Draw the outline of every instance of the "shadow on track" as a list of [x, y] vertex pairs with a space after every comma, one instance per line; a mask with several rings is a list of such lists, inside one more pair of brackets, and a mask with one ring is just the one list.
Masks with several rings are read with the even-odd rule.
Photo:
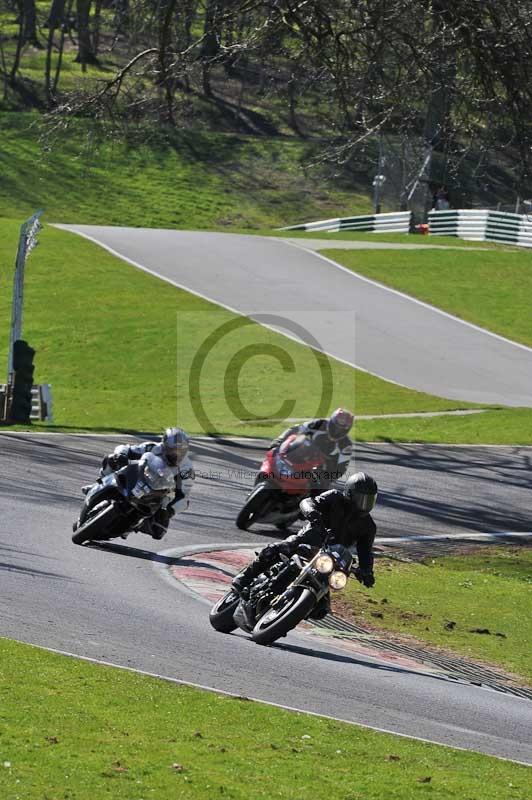
[[[196, 567], [201, 568], [205, 566], [204, 562], [196, 562], [190, 555], [183, 558], [166, 556], [155, 552], [114, 543], [115, 542], [94, 542], [84, 546], [92, 549], [96, 549], [124, 556], [161, 563], [169, 566], [184, 565], [188, 567]], [[232, 578], [235, 574], [224, 569], [220, 566], [217, 566], [217, 571]]]
[[26, 567], [12, 563], [6, 562], [0, 562], [0, 572], [3, 571], [26, 575], [30, 575], [36, 577], [42, 577], [66, 582], [79, 583], [76, 579], [70, 577], [62, 574], [30, 567]]
[[398, 674], [413, 675], [420, 675], [426, 678], [445, 682], [460, 683], [467, 683], [451, 676], [416, 670], [409, 668], [386, 664], [381, 662], [379, 663], [352, 656], [342, 655], [338, 653], [317, 650], [297, 645], [276, 642], [273, 646], [285, 651], [313, 658], [347, 664], [352, 664], [374, 670]]
[[170, 557], [151, 551], [110, 542], [93, 542], [83, 546], [92, 549], [96, 549], [116, 554], [165, 564], [170, 566], [182, 563], [183, 559]]

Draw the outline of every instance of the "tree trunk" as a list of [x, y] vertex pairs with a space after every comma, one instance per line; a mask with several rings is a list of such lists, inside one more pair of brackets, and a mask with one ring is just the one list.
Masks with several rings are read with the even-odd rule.
[[115, 36], [126, 33], [129, 27], [130, 13], [130, 9], [129, 0], [116, 0], [115, 5], [115, 15], [114, 20]]
[[428, 178], [425, 202], [425, 213], [430, 210], [434, 185], [443, 183], [442, 165], [442, 156], [447, 148], [449, 133], [449, 122], [454, 94], [456, 75], [456, 53], [454, 44], [446, 40], [446, 31], [451, 29], [452, 25], [447, 25], [446, 12], [447, 3], [443, 0], [434, 0], [432, 7], [432, 27], [434, 39], [432, 54], [434, 65], [432, 71], [429, 99], [425, 117], [424, 136], [426, 144], [432, 148], [432, 156], [428, 166]]
[[[61, 29], [60, 41], [58, 51], [58, 57], [52, 89], [53, 96], [55, 96], [57, 89], [61, 72], [62, 61], [64, 50], [64, 44], [68, 29], [66, 24], [62, 24]], [[66, 0], [66, 6], [64, 14], [64, 19], [65, 21], [69, 19], [71, 15], [73, 0]]]
[[24, 43], [24, 18], [22, 14], [19, 20], [19, 27], [14, 57], [9, 76], [9, 83], [13, 85], [19, 68], [22, 51]]
[[50, 107], [53, 103], [53, 96], [51, 76], [52, 64], [52, 54], [54, 43], [55, 30], [61, 27], [64, 19], [64, 10], [65, 0], [52, 0], [52, 4], [47, 22], [48, 28], [48, 33], [46, 50], [45, 73], [45, 78], [44, 83], [47, 102]]
[[95, 7], [93, 21], [93, 34], [92, 38], [93, 48], [94, 55], [97, 57], [99, 50], [100, 37], [101, 17], [102, 0], [95, 0]]
[[219, 17], [224, 5], [224, 0], [207, 0], [205, 12], [204, 33], [204, 38], [201, 52], [201, 56], [203, 61], [202, 80], [204, 94], [208, 97], [212, 97], [212, 89], [210, 79], [211, 64], [218, 54], [220, 50], [221, 28]]
[[88, 64], [97, 64], [97, 60], [93, 48], [90, 31], [90, 13], [92, 0], [76, 0], [78, 40], [78, 53], [74, 61], [81, 64], [84, 72]]
[[172, 22], [175, 12], [177, 0], [163, 0], [160, 7], [162, 16], [159, 32], [159, 68], [160, 74], [159, 83], [163, 91], [164, 95], [165, 108], [163, 116], [163, 120], [171, 124], [175, 124], [174, 111], [174, 82], [173, 77], [170, 71], [170, 55], [169, 51], [171, 42], [172, 26]]
[[8, 73], [4, 50], [2, 41], [0, 38], [0, 59], [2, 76], [3, 86], [3, 100], [5, 101], [7, 98], [9, 81], [8, 80]]
[[35, 0], [22, 0], [21, 4], [22, 18], [21, 22], [23, 29], [23, 43], [31, 44], [36, 47], [41, 47], [37, 34], [36, 19], [36, 7]]

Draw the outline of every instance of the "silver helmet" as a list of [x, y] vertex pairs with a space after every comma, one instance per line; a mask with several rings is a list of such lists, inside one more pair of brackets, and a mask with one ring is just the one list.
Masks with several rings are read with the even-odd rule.
[[186, 433], [180, 427], [171, 427], [166, 429], [163, 435], [161, 444], [164, 456], [168, 463], [174, 466], [180, 463], [187, 454], [189, 447], [189, 439]]
[[353, 424], [354, 418], [353, 414], [347, 410], [342, 408], [338, 408], [330, 415], [327, 426], [327, 431], [330, 439], [334, 441], [338, 441], [348, 434]]

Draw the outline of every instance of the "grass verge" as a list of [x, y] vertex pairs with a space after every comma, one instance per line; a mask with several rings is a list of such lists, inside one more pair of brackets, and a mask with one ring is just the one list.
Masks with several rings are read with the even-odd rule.
[[532, 253], [525, 250], [506, 252], [500, 249], [487, 252], [465, 250], [449, 252], [431, 249], [420, 251], [367, 251], [323, 250], [323, 254], [354, 271], [420, 299], [466, 320], [525, 345], [532, 346], [532, 315], [530, 311], [530, 298], [532, 294]]
[[405, 800], [429, 792], [432, 798], [481, 800], [525, 800], [528, 796], [530, 771], [525, 767], [498, 759], [378, 733], [370, 730], [209, 693], [120, 670], [79, 661], [0, 638], [0, 720], [0, 789], [3, 800], [42, 800], [46, 797], [85, 800], [106, 797], [142, 800], [149, 797], [209, 799], [216, 797], [238, 799], [279, 797], [288, 800], [314, 796], [318, 774], [321, 794], [345, 800], [380, 800], [384, 797]]
[[498, 408], [474, 415], [456, 416], [359, 420], [356, 424], [356, 437], [358, 441], [407, 442], [457, 444], [532, 445], [532, 408]]
[[[235, 315], [134, 268], [80, 237], [51, 228], [43, 229], [39, 246], [29, 257], [26, 274], [24, 337], [37, 349], [35, 381], [53, 384], [55, 424], [69, 428], [154, 431], [177, 419], [188, 431], [270, 436], [278, 431], [284, 417], [303, 418], [327, 412], [333, 407], [344, 404], [360, 414], [445, 410], [468, 406], [405, 389], [316, 354], [311, 350], [253, 323], [226, 333], [219, 327], [240, 320]], [[5, 221], [0, 222], [0, 267], [4, 286], [10, 286], [19, 225]], [[5, 363], [9, 320], [9, 291], [0, 296], [0, 363]], [[324, 408], [318, 405], [323, 387], [331, 392]], [[198, 420], [200, 400], [210, 421]], [[193, 360], [203, 350], [206, 359], [202, 366]], [[199, 376], [198, 387], [190, 386], [190, 374]], [[293, 405], [286, 406], [287, 398], [293, 398]], [[240, 362], [239, 352], [248, 356]]]
[[348, 241], [365, 241], [400, 244], [413, 244], [429, 248], [448, 247], [468, 249], [483, 249], [491, 250], [510, 249], [514, 252], [519, 252], [518, 248], [491, 242], [479, 241], [470, 241], [451, 236], [439, 236], [417, 235], [401, 233], [382, 232], [377, 233], [356, 231], [343, 231], [338, 233], [303, 231], [278, 231], [272, 232], [262, 231], [263, 235], [274, 235], [289, 238], [313, 239], [322, 240], [327, 243], [335, 240]]
[[384, 558], [377, 560], [376, 569], [377, 583], [373, 590], [364, 590], [352, 581], [337, 601], [338, 611], [355, 619], [362, 625], [399, 634], [407, 634], [427, 643], [443, 647], [471, 658], [496, 664], [532, 683], [532, 665], [530, 659], [530, 642], [532, 638], [532, 547], [483, 548], [467, 554], [426, 559], [420, 563], [406, 563]]

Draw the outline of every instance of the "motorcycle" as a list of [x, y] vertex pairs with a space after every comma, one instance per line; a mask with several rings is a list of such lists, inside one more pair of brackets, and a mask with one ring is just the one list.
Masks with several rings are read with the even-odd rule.
[[210, 623], [215, 630], [228, 634], [237, 628], [249, 633], [255, 643], [269, 645], [293, 629], [303, 620], [311, 617], [320, 602], [331, 590], [338, 591], [345, 588], [353, 563], [353, 557], [349, 549], [339, 544], [325, 544], [314, 556], [312, 547], [303, 543], [292, 557], [280, 556], [282, 560], [254, 580], [249, 589], [249, 600], [244, 600], [232, 589], [214, 605], [210, 613]]
[[248, 496], [244, 505], [236, 519], [236, 526], [242, 530], [248, 530], [252, 524], [259, 522], [272, 524], [281, 529], [286, 528], [299, 517], [299, 502], [311, 493], [313, 488], [318, 487], [320, 477], [319, 470], [325, 465], [326, 455], [304, 435], [291, 434], [278, 449], [267, 451], [256, 479], [255, 486]]
[[118, 537], [125, 537], [129, 531], [139, 530], [145, 520], [152, 517], [162, 507], [164, 499], [175, 490], [175, 478], [171, 469], [160, 457], [148, 452], [140, 461], [133, 461], [121, 469], [106, 476], [92, 486], [86, 496], [72, 540], [76, 544], [82, 544], [86, 542], [107, 540]]

